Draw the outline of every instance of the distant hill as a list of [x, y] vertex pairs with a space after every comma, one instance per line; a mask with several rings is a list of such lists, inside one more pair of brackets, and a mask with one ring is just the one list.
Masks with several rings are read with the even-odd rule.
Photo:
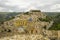
[[21, 13], [19, 12], [0, 12], [0, 22], [3, 22], [10, 19], [11, 18]]

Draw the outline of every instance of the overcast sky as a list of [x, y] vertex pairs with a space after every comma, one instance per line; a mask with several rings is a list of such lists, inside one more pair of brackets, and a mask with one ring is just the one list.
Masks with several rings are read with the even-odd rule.
[[60, 12], [60, 0], [0, 0], [0, 12], [16, 12], [27, 11], [33, 9], [38, 9], [42, 11], [43, 12]]

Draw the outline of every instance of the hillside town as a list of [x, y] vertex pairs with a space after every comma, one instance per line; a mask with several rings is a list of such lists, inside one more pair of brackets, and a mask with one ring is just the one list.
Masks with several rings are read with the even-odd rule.
[[53, 25], [54, 21], [53, 20], [49, 20], [45, 19], [47, 18], [47, 15], [42, 13], [40, 10], [31, 10], [27, 12], [23, 12], [18, 15], [14, 17], [14, 19], [9, 20], [4, 22], [4, 23], [0, 25], [0, 40], [59, 40], [60, 38], [59, 31], [60, 33], [60, 31], [52, 30], [48, 30], [50, 26], [51, 27]]

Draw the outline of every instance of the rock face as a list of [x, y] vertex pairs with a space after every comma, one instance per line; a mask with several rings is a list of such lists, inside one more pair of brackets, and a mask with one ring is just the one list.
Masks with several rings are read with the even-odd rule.
[[[39, 18], [42, 18], [43, 19], [46, 18], [46, 15], [42, 13], [42, 14], [40, 10], [30, 10], [29, 12], [26, 12], [16, 16], [15, 16], [15, 18], [11, 20], [4, 22], [3, 26], [2, 24], [0, 28], [1, 28], [1, 30], [3, 30], [3, 33], [7, 32], [8, 34], [5, 35], [8, 35], [9, 34], [10, 35], [11, 32], [13, 36], [13, 34], [18, 34], [18, 35], [16, 35], [16, 38], [14, 38], [15, 36], [11, 38], [14, 38], [13, 40], [25, 40], [24, 38], [25, 38], [25, 36], [27, 36], [26, 38], [26, 40], [52, 40], [50, 38], [52, 38], [53, 37], [53, 38], [57, 38], [57, 34], [55, 35], [53, 33], [58, 33], [53, 31], [48, 31], [48, 30], [44, 29], [44, 27], [45, 27], [51, 23], [44, 21], [39, 20]], [[22, 37], [20, 36], [21, 34], [24, 34], [22, 35], [23, 36], [22, 39], [20, 39]], [[33, 37], [31, 37], [33, 33]], [[53, 37], [53, 36], [56, 36], [56, 37]], [[2, 33], [2, 31], [0, 33]], [[9, 31], [10, 33], [8, 33]], [[29, 37], [28, 35], [30, 35]], [[17, 36], [19, 37], [17, 38]], [[1, 40], [3, 40], [2, 38]], [[26, 34], [28, 34], [26, 35]], [[43, 36], [41, 37], [41, 36]], [[5, 32], [4, 31], [5, 31]], [[19, 35], [19, 36], [18, 35]], [[23, 35], [24, 35], [24, 36]], [[38, 35], [38, 36], [37, 36]], [[8, 38], [9, 39], [9, 38]], [[16, 39], [17, 38], [17, 39]], [[11, 39], [12, 40], [12, 39]]]

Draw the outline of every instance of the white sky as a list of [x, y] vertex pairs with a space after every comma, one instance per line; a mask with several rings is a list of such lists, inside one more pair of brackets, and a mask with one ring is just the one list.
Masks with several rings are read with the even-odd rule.
[[38, 9], [42, 11], [43, 12], [60, 12], [60, 0], [0, 0], [0, 12], [18, 12], [25, 11], [33, 9]]

